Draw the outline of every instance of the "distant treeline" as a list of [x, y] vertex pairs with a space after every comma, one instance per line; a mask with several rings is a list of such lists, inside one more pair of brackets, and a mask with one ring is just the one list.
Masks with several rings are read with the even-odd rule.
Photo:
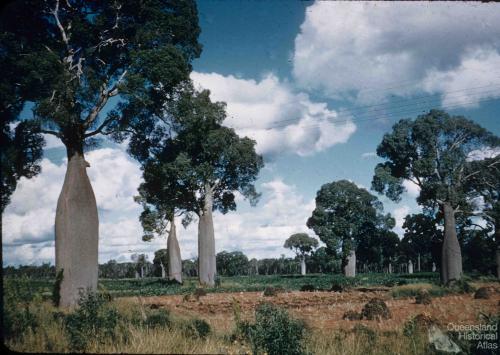
[[[272, 275], [300, 273], [300, 259], [282, 256], [278, 258], [250, 259], [240, 251], [229, 252], [224, 251], [217, 253], [217, 274], [221, 276], [259, 275]], [[153, 263], [140, 257], [134, 262], [119, 262], [112, 260], [99, 265], [99, 277], [112, 279], [123, 278], [150, 277], [162, 277], [162, 267], [168, 274], [165, 248], [155, 252]], [[485, 274], [493, 274], [495, 267], [494, 253], [495, 249], [493, 240], [477, 233], [471, 233], [461, 238], [464, 262], [464, 271]], [[414, 255], [412, 250], [401, 243], [390, 260], [373, 261], [373, 254], [367, 250], [366, 256], [358, 249], [358, 257], [357, 268], [359, 272], [388, 272], [388, 263], [391, 262], [393, 273], [404, 273], [408, 271], [407, 264], [410, 259], [413, 263], [414, 270], [418, 272], [418, 255]], [[342, 260], [340, 256], [330, 255], [325, 247], [320, 247], [306, 257], [307, 270], [311, 273], [341, 273]], [[45, 263], [37, 266], [33, 265], [7, 266], [3, 268], [3, 275], [9, 277], [55, 278], [55, 266]], [[431, 271], [433, 262], [438, 269], [440, 264], [439, 255], [440, 246], [436, 245], [434, 249], [420, 255], [420, 271]], [[184, 276], [196, 277], [198, 272], [197, 259], [187, 259], [182, 261]]]

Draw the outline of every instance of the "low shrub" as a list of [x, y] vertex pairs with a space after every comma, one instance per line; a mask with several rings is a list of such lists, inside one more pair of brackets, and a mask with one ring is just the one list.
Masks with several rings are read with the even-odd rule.
[[268, 297], [276, 296], [278, 294], [278, 290], [275, 287], [269, 286], [265, 288], [263, 292], [263, 296]]
[[103, 343], [109, 339], [113, 339], [116, 335], [116, 328], [118, 321], [118, 313], [115, 308], [111, 307], [108, 300], [100, 294], [87, 290], [87, 292], [80, 294], [80, 299], [76, 311], [65, 316], [64, 322], [67, 330], [69, 343], [72, 350], [79, 351], [83, 351], [87, 348], [89, 341], [94, 340]]
[[52, 302], [55, 307], [58, 307], [60, 302], [60, 292], [61, 284], [63, 280], [63, 275], [64, 269], [62, 269], [57, 272], [55, 281], [53, 286], [52, 293]]
[[171, 319], [170, 314], [168, 310], [159, 308], [160, 309], [156, 309], [150, 313], [146, 316], [146, 319], [143, 324], [149, 328], [166, 328], [170, 326], [171, 324]]
[[259, 305], [256, 309], [255, 314], [255, 324], [246, 324], [243, 333], [246, 333], [252, 346], [254, 353], [266, 352], [269, 355], [287, 354], [292, 355], [299, 355], [305, 353], [303, 341], [306, 331], [304, 323], [302, 321], [291, 318], [286, 310], [267, 303]]
[[301, 286], [300, 291], [305, 292], [314, 292], [316, 289], [314, 285], [308, 284], [306, 284]]
[[372, 320], [389, 319], [392, 317], [391, 313], [386, 304], [382, 299], [378, 298], [373, 298], [367, 303], [366, 303], [361, 312], [361, 317], [368, 320]]
[[489, 287], [480, 287], [479, 290], [478, 288], [474, 294], [474, 299], [488, 299], [492, 296], [493, 292], [493, 290]]
[[458, 293], [462, 294], [471, 293], [475, 291], [475, 288], [471, 285], [465, 280], [463, 279], [459, 279], [461, 280], [452, 280], [448, 283], [447, 288], [451, 290], [450, 291], [454, 293]]
[[348, 310], [350, 311], [346, 311], [343, 316], [342, 319], [353, 320], [360, 320], [362, 319], [362, 315], [359, 313], [352, 310]]
[[419, 290], [415, 298], [416, 305], [417, 304], [419, 304], [428, 305], [432, 303], [432, 298], [427, 290], [423, 289], [424, 290]]
[[201, 319], [196, 318], [191, 320], [185, 324], [184, 333], [188, 336], [194, 338], [204, 338], [209, 334], [211, 330], [210, 326], [206, 321]]

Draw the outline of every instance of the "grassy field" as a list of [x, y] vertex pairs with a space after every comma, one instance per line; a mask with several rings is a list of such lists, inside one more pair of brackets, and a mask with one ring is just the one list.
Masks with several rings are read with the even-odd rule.
[[[439, 283], [439, 275], [435, 273], [416, 273], [411, 275], [407, 274], [360, 274], [350, 280], [341, 275], [310, 274], [305, 276], [297, 275], [269, 275], [247, 276], [219, 277], [220, 283], [217, 287], [204, 289], [209, 293], [220, 292], [240, 292], [261, 291], [270, 286], [277, 287], [289, 291], [298, 291], [305, 285], [310, 285], [319, 290], [330, 290], [333, 284], [355, 287], [385, 286], [389, 287], [423, 282], [435, 284]], [[147, 278], [143, 279], [99, 279], [99, 289], [108, 292], [114, 297], [133, 296], [152, 296], [188, 294], [194, 291], [198, 286], [198, 278], [185, 278], [183, 285], [172, 283], [160, 278]], [[51, 295], [54, 280], [49, 279], [24, 279], [34, 293], [39, 293], [46, 297]], [[24, 282], [22, 278], [17, 282]]]
[[[16, 351], [33, 352], [155, 353], [206, 353], [245, 354], [256, 353], [279, 354], [283, 352], [273, 352], [272, 345], [293, 346], [286, 353], [295, 354], [429, 354], [429, 344], [426, 332], [407, 332], [415, 317], [423, 314], [441, 324], [449, 322], [477, 323], [482, 315], [489, 315], [488, 321], [498, 321], [499, 283], [491, 277], [465, 276], [466, 282], [452, 289], [439, 286], [438, 274], [432, 273], [418, 273], [410, 275], [361, 274], [351, 280], [339, 275], [299, 275], [221, 277], [217, 287], [200, 290], [196, 278], [187, 278], [183, 285], [172, 284], [158, 278], [140, 279], [99, 280], [101, 296], [90, 297], [78, 310], [58, 310], [50, 302], [53, 280], [15, 279], [4, 279], [5, 328], [8, 336], [5, 344]], [[392, 313], [392, 318], [385, 320], [347, 320], [342, 316], [349, 311], [361, 312], [365, 304], [374, 297], [384, 300]], [[497, 291], [490, 300], [474, 300], [473, 290], [486, 284]], [[415, 304], [415, 295], [425, 289], [433, 299], [432, 305]], [[471, 343], [459, 343], [465, 353], [471, 353]], [[267, 304], [272, 306], [259, 314], [259, 307]], [[332, 286], [341, 287], [343, 292], [330, 292]], [[275, 292], [267, 295], [271, 287]], [[305, 289], [317, 292], [300, 292]]]

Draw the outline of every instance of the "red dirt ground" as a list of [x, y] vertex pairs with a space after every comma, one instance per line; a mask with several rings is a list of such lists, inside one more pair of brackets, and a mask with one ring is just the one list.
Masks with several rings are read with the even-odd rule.
[[[183, 316], [198, 317], [206, 320], [216, 329], [222, 331], [230, 331], [234, 327], [233, 304], [238, 303], [241, 310], [242, 318], [252, 319], [255, 308], [260, 302], [269, 302], [287, 308], [292, 315], [305, 321], [310, 327], [324, 330], [331, 329], [348, 329], [360, 322], [380, 330], [389, 331], [400, 330], [406, 320], [420, 313], [427, 313], [445, 325], [451, 322], [458, 324], [479, 324], [478, 316], [481, 312], [485, 314], [499, 314], [500, 292], [495, 292], [490, 299], [474, 299], [472, 294], [454, 295], [432, 298], [432, 305], [425, 305], [415, 304], [414, 298], [392, 299], [390, 292], [377, 291], [373, 292], [360, 292], [356, 290], [342, 293], [332, 292], [301, 292], [297, 291], [282, 293], [272, 297], [264, 297], [261, 292], [217, 293], [211, 293], [196, 300], [185, 301], [181, 295], [171, 296], [143, 297], [130, 297], [129, 300], [147, 305], [155, 304], [176, 314]], [[384, 299], [392, 314], [392, 319], [381, 321], [351, 321], [342, 319], [343, 314], [348, 310], [360, 311], [366, 302], [373, 297], [379, 297]]]

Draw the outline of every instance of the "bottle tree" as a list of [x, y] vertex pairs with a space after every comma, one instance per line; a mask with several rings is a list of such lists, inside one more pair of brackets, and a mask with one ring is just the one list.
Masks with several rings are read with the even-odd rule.
[[404, 190], [403, 183], [406, 180], [418, 186], [421, 190], [416, 202], [428, 208], [439, 208], [444, 220], [444, 235], [440, 273], [442, 283], [447, 284], [454, 280], [460, 280], [462, 273], [462, 257], [456, 229], [456, 214], [470, 211], [469, 203], [474, 194], [467, 187], [470, 179], [479, 173], [468, 169], [469, 161], [474, 152], [499, 146], [500, 142], [499, 138], [476, 123], [461, 116], [451, 116], [441, 110], [432, 110], [427, 114], [419, 116], [415, 120], [404, 119], [393, 125], [392, 132], [385, 134], [377, 149], [377, 154], [387, 162], [377, 164], [371, 187], [380, 193], [384, 193], [394, 201], [399, 201]]
[[[189, 223], [192, 213], [198, 216], [198, 275], [201, 285], [215, 285], [216, 265], [215, 241], [212, 211], [217, 210], [223, 213], [236, 209], [235, 192], [239, 193], [254, 205], [257, 201], [259, 196], [254, 187], [254, 182], [263, 164], [262, 157], [255, 153], [255, 142], [247, 137], [241, 138], [231, 129], [221, 125], [226, 116], [224, 103], [216, 102], [212, 104], [208, 91], [195, 92], [190, 85], [185, 85], [182, 92], [168, 108], [168, 113], [172, 123], [168, 128], [158, 127], [146, 136], [131, 143], [131, 150], [144, 167], [145, 188], [150, 196], [154, 196], [151, 203], [155, 205], [156, 210], [163, 209], [165, 205], [171, 204], [185, 213], [184, 224]], [[172, 200], [169, 190], [175, 191], [176, 197]]]
[[41, 127], [40, 132], [53, 135], [65, 144], [68, 159], [66, 175], [57, 205], [55, 228], [56, 250], [56, 267], [63, 275], [60, 292], [62, 307], [77, 304], [80, 289], [97, 289], [98, 216], [95, 198], [86, 170], [89, 166], [84, 157], [84, 148], [96, 137], [103, 135], [120, 140], [137, 131], [146, 130], [162, 115], [164, 102], [172, 99], [178, 84], [188, 78], [191, 69], [190, 62], [200, 54], [201, 48], [196, 39], [200, 33], [195, 2], [188, 0], [179, 1], [165, 0], [138, 1], [127, 0], [105, 1], [44, 1], [25, 0], [10, 3], [3, 11], [1, 24], [4, 35], [19, 43], [22, 50], [8, 52], [18, 64], [19, 74], [26, 83], [25, 91], [31, 94], [26, 99], [33, 104], [34, 119]]
[[316, 200], [316, 206], [306, 225], [313, 230], [326, 245], [332, 254], [340, 252], [342, 259], [342, 265], [345, 276], [354, 277], [356, 273], [356, 249], [365, 234], [380, 228], [385, 229], [386, 222], [391, 219], [390, 215], [382, 215], [383, 206], [381, 202], [364, 188], [360, 188], [352, 182], [345, 180], [324, 184], [317, 193]]
[[311, 253], [318, 245], [318, 241], [314, 238], [310, 237], [307, 233], [295, 233], [288, 238], [284, 243], [284, 247], [293, 250], [299, 258], [301, 267], [301, 275], [306, 275], [306, 264], [305, 260], [307, 254]]

